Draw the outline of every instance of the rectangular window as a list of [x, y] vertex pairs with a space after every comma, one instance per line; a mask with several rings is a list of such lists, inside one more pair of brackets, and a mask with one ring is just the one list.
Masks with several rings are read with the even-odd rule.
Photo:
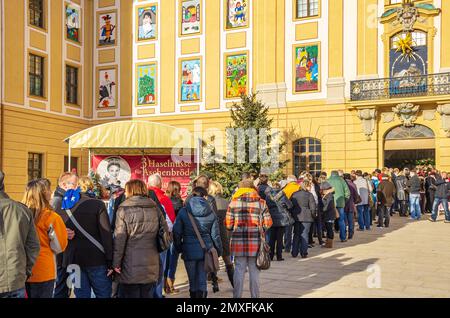
[[35, 96], [44, 97], [44, 88], [43, 90], [44, 82], [44, 58], [30, 53], [29, 58], [29, 94]]
[[297, 7], [296, 8], [296, 17], [297, 19], [309, 17], [318, 16], [319, 14], [319, 1], [321, 0], [296, 0]]
[[[73, 169], [77, 169], [78, 171], [78, 157], [71, 157], [71, 161], [70, 170]], [[70, 172], [69, 169], [68, 160], [68, 156], [64, 156], [64, 171], [66, 172]]]
[[66, 102], [72, 104], [78, 104], [78, 68], [77, 68], [70, 66], [66, 66]]
[[30, 24], [37, 27], [42, 28], [44, 27], [43, 2], [43, 0], [29, 0], [29, 14]]
[[29, 153], [28, 156], [28, 180], [30, 181], [36, 179], [42, 178], [42, 163], [43, 155], [38, 153]]

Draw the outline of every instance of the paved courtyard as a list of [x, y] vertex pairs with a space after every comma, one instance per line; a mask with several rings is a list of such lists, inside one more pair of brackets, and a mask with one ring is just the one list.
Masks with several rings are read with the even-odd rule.
[[[346, 243], [335, 242], [335, 248], [331, 250], [315, 247], [309, 250], [309, 259], [294, 259], [288, 254], [284, 254], [285, 262], [273, 262], [270, 270], [261, 272], [261, 296], [275, 298], [320, 297], [431, 297], [450, 297], [450, 224], [445, 224], [441, 216], [438, 223], [430, 223], [427, 216], [421, 222], [393, 216], [390, 229], [380, 229], [374, 228], [369, 232], [356, 232], [354, 239]], [[209, 297], [232, 298], [232, 289], [223, 270], [219, 275], [223, 280], [220, 284], [220, 293], [213, 294], [209, 285]], [[187, 280], [183, 265], [180, 261], [176, 282], [182, 293], [170, 297], [189, 297]], [[244, 297], [249, 297], [247, 275]]]

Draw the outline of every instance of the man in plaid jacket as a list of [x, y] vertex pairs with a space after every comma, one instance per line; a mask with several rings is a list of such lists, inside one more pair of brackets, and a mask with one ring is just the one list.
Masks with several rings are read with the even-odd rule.
[[265, 233], [272, 225], [272, 220], [266, 203], [258, 194], [256, 189], [251, 181], [243, 181], [239, 183], [239, 188], [233, 196], [227, 211], [225, 222], [227, 228], [231, 233], [231, 253], [234, 257], [235, 264], [234, 285], [234, 290], [233, 294], [234, 298], [241, 298], [242, 294], [245, 272], [248, 266], [250, 278], [250, 289], [252, 298], [259, 298], [259, 270], [256, 266], [256, 258], [261, 240], [262, 235], [261, 230]]

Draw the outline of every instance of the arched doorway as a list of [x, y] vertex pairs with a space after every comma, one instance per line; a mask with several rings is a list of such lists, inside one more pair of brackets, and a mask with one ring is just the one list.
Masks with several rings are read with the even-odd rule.
[[392, 129], [386, 134], [384, 142], [384, 165], [387, 167], [393, 167], [402, 168], [406, 167], [411, 168], [417, 165], [431, 164], [435, 166], [435, 133], [429, 128], [422, 125], [417, 125], [410, 127], [398, 126]]

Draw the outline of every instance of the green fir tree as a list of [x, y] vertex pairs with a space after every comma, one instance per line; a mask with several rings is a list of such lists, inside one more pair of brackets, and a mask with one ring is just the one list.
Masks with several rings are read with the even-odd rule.
[[[252, 94], [248, 95], [242, 95], [240, 103], [234, 103], [230, 109], [232, 122], [228, 128], [232, 128], [235, 133], [233, 162], [227, 162], [227, 156], [224, 154], [217, 154], [212, 143], [203, 143], [203, 153], [205, 158], [205, 153], [214, 159], [214, 161], [205, 163], [201, 168], [201, 173], [207, 175], [211, 178], [219, 182], [223, 186], [225, 197], [230, 197], [236, 187], [241, 179], [242, 173], [247, 172], [257, 177], [262, 171], [270, 174], [270, 178], [273, 180], [284, 177], [282, 170], [288, 162], [288, 160], [281, 160], [277, 154], [276, 158], [271, 157], [271, 148], [272, 140], [275, 136], [270, 135], [270, 129], [272, 128], [273, 120], [269, 115], [269, 107], [257, 99], [257, 94]], [[243, 162], [237, 162], [238, 141], [244, 142], [245, 149], [245, 158], [241, 158]], [[261, 138], [266, 138], [267, 142], [265, 146], [259, 142], [261, 129], [265, 129], [268, 134], [261, 135]], [[282, 153], [286, 146], [286, 142], [280, 142], [278, 151], [278, 155]], [[271, 164], [275, 161], [278, 161], [278, 168], [274, 171], [270, 171]], [[244, 131], [249, 131], [253, 129], [257, 136], [252, 138]], [[261, 159], [260, 152], [265, 153], [269, 156], [264, 163]], [[255, 151], [250, 152], [250, 149], [257, 149], [256, 154]]]

